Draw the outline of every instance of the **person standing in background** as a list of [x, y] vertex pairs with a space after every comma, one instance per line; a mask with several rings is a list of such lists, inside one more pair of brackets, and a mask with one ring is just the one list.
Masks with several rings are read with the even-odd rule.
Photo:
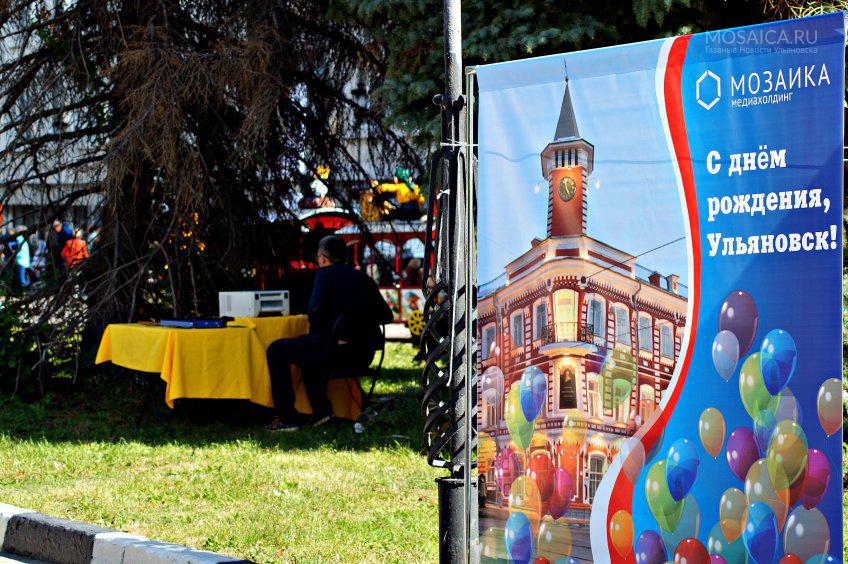
[[53, 222], [51, 231], [48, 236], [47, 244], [54, 267], [61, 268], [65, 262], [63, 256], [64, 250], [66, 245], [73, 237], [70, 227], [64, 224], [63, 221], [57, 219]]
[[80, 265], [88, 259], [89, 255], [83, 232], [81, 229], [77, 229], [74, 234], [73, 238], [67, 241], [65, 246], [61, 254], [62, 259], [64, 259], [66, 265], [69, 270], [73, 269]]
[[30, 283], [29, 278], [29, 271], [31, 264], [31, 259], [30, 248], [28, 243], [24, 236], [27, 231], [26, 227], [20, 226], [14, 230], [17, 235], [15, 240], [16, 242], [15, 256], [17, 276], [18, 282], [22, 290], [28, 288]]

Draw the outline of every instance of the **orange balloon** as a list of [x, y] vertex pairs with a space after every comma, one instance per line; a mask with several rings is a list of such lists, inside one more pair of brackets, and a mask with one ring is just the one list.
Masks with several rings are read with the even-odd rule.
[[625, 559], [630, 552], [633, 543], [634, 533], [633, 523], [630, 513], [624, 510], [618, 510], [612, 517], [610, 521], [610, 537], [614, 547], [619, 554]]
[[775, 515], [778, 525], [778, 529], [782, 530], [788, 514], [789, 504], [789, 489], [776, 490], [772, 483], [767, 468], [767, 462], [765, 458], [761, 458], [751, 466], [745, 480], [745, 492], [749, 503], [761, 501], [769, 505]]
[[538, 534], [540, 521], [542, 514], [542, 505], [540, 493], [535, 481], [530, 476], [520, 476], [514, 480], [510, 489], [509, 500], [509, 510], [510, 516], [515, 513], [519, 512], [524, 513], [529, 520], [534, 538]]
[[804, 564], [802, 560], [797, 556], [793, 554], [786, 554], [780, 559], [779, 564]]

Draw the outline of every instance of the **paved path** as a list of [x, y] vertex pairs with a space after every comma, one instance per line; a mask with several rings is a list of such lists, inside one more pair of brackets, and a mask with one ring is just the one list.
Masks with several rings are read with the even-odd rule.
[[40, 564], [47, 564], [40, 561], [30, 559], [5, 553], [0, 553], [0, 564], [15, 563]]

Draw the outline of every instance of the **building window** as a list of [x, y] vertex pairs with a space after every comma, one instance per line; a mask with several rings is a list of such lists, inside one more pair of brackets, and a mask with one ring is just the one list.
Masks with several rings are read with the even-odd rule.
[[495, 405], [489, 404], [486, 407], [486, 426], [495, 426], [497, 425]]
[[672, 359], [674, 350], [672, 327], [668, 324], [662, 324], [660, 331], [660, 351], [662, 356], [666, 358]]
[[494, 356], [496, 343], [495, 345], [496, 328], [494, 322], [485, 326], [483, 330], [482, 341], [482, 358], [485, 360], [493, 356]]
[[640, 314], [638, 318], [638, 331], [639, 349], [643, 351], [651, 352], [653, 348], [652, 335], [652, 318], [648, 315]]
[[554, 294], [554, 315], [556, 338], [557, 342], [573, 341], [577, 341], [577, 310], [576, 306], [577, 300], [575, 291], [568, 289], [559, 289]]
[[520, 347], [524, 345], [524, 314], [520, 312], [515, 314], [511, 318], [511, 332], [512, 344], [514, 348]]
[[592, 299], [588, 302], [587, 317], [587, 332], [589, 335], [605, 337], [605, 319], [606, 315], [604, 303], [596, 299]]
[[640, 401], [640, 408], [639, 413], [643, 422], [649, 418], [656, 409], [655, 392], [653, 386], [646, 384], [642, 384], [639, 389]]
[[592, 454], [589, 458], [589, 462], [587, 472], [587, 502], [592, 503], [596, 492], [604, 473], [604, 463], [605, 461], [603, 455]]
[[595, 375], [589, 375], [587, 379], [586, 396], [588, 417], [600, 417], [600, 391], [598, 377]]
[[541, 339], [546, 326], [547, 326], [547, 303], [543, 300], [538, 300], [534, 306], [533, 313], [533, 340], [535, 341]]
[[629, 316], [627, 310], [623, 307], [615, 307], [615, 342], [630, 346], [630, 329]]
[[573, 370], [569, 367], [565, 367], [561, 372], [559, 378], [559, 398], [558, 405], [559, 409], [576, 409], [577, 405], [575, 381], [575, 375]]

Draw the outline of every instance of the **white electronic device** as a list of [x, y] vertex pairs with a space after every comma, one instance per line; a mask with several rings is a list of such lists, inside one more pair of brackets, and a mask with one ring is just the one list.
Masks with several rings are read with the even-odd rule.
[[256, 317], [272, 315], [290, 315], [289, 291], [284, 290], [280, 291], [245, 291], [219, 292], [219, 316], [224, 317]]

